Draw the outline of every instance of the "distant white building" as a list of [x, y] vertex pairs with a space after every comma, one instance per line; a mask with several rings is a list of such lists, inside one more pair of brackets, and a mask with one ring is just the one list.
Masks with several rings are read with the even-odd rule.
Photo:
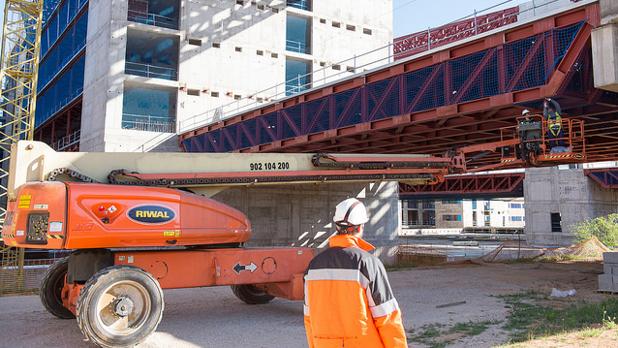
[[463, 227], [508, 227], [523, 228], [525, 225], [525, 221], [524, 198], [508, 200], [471, 200], [463, 201]]
[[472, 230], [476, 228], [483, 230], [487, 228], [525, 228], [525, 210], [523, 197], [512, 199], [478, 200], [402, 200], [402, 220], [404, 229], [423, 230], [423, 234], [431, 234], [432, 229], [439, 233], [449, 232], [458, 233], [465, 229]]

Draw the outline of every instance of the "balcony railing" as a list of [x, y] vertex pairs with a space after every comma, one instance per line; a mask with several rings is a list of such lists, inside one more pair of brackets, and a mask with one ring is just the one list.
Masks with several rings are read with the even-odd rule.
[[128, 20], [131, 21], [165, 28], [177, 30], [179, 29], [179, 21], [175, 18], [160, 15], [152, 13], [145, 12], [133, 10], [128, 10]]
[[311, 11], [311, 0], [287, 0], [287, 6], [297, 8], [302, 10]]
[[176, 123], [174, 119], [169, 117], [163, 116], [140, 115], [138, 114], [123, 113], [122, 128], [126, 129], [153, 132], [166, 133], [175, 133], [176, 129]]
[[310, 52], [310, 46], [306, 45], [306, 43], [297, 41], [290, 40], [286, 40], [286, 50], [292, 52], [302, 53], [309, 54]]
[[80, 141], [81, 136], [81, 132], [82, 131], [78, 130], [58, 140], [54, 145], [55, 150], [58, 151], [62, 151], [70, 147], [79, 143]]
[[170, 68], [152, 65], [132, 62], [127, 61], [125, 65], [125, 73], [131, 75], [141, 76], [151, 78], [157, 78], [171, 80], [177, 80], [177, 69]]

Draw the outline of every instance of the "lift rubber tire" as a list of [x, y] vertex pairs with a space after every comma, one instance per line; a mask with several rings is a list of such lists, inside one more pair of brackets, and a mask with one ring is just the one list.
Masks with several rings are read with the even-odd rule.
[[244, 302], [251, 305], [260, 304], [265, 304], [273, 300], [275, 297], [256, 287], [252, 285], [232, 285], [231, 288], [235, 296]]
[[62, 304], [61, 293], [65, 283], [65, 279], [68, 269], [68, 264], [69, 258], [65, 257], [52, 264], [47, 270], [42, 280], [40, 290], [40, 298], [42, 303], [48, 312], [61, 319], [74, 319], [75, 315]]
[[129, 266], [111, 266], [101, 270], [91, 277], [82, 289], [77, 304], [77, 321], [80, 329], [86, 338], [92, 342], [102, 347], [131, 347], [145, 340], [151, 333], [155, 331], [161, 320], [164, 308], [163, 292], [157, 280], [148, 273], [138, 268]]

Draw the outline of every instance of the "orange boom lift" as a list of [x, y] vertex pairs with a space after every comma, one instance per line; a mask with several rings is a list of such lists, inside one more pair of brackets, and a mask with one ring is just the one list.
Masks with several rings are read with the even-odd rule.
[[[276, 297], [299, 301], [303, 296], [303, 276], [315, 249], [295, 247], [273, 248], [247, 248], [242, 246], [251, 237], [251, 225], [244, 213], [206, 197], [231, 185], [272, 185], [285, 183], [360, 182], [383, 180], [401, 180], [413, 183], [440, 182], [451, 166], [450, 159], [414, 155], [209, 154], [131, 153], [58, 153], [39, 142], [20, 142], [14, 145], [10, 171], [8, 212], [2, 235], [6, 245], [28, 248], [69, 249], [72, 253], [49, 268], [41, 287], [41, 299], [47, 310], [58, 318], [76, 318], [82, 332], [91, 342], [106, 347], [133, 346], [155, 330], [162, 317], [164, 303], [162, 289], [219, 286], [230, 286], [237, 297], [248, 304], [264, 304]], [[109, 172], [109, 162], [124, 169]]]

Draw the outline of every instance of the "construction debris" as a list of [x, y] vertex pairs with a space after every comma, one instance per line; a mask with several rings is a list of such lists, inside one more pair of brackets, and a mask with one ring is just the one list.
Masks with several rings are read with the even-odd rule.
[[577, 292], [575, 289], [565, 290], [565, 291], [554, 288], [553, 287], [550, 296], [551, 297], [558, 298], [562, 298], [574, 296], [578, 293]]

